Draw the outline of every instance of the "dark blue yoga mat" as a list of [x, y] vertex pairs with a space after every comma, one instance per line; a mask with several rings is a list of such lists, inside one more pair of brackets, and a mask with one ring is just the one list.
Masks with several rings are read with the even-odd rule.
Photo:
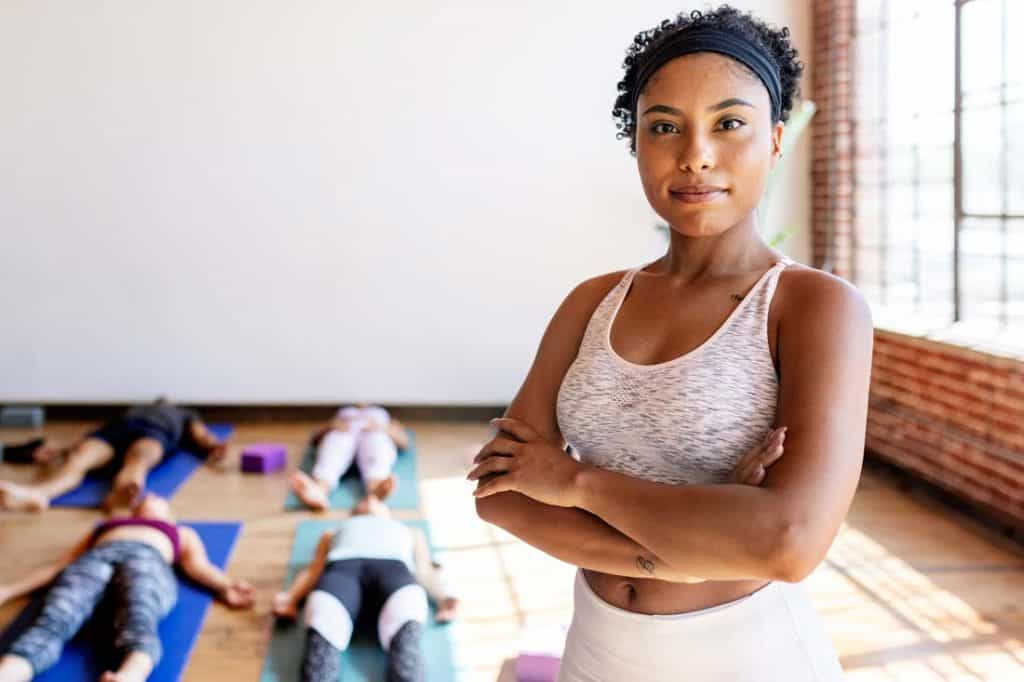
[[[149, 473], [146, 483], [146, 490], [169, 499], [187, 479], [205, 460], [199, 456], [186, 450], [179, 450], [168, 455]], [[67, 492], [51, 501], [51, 506], [78, 507], [99, 507], [109, 492], [112, 479], [109, 473], [90, 473], [78, 488]], [[233, 426], [225, 424], [209, 425], [210, 430], [221, 440], [229, 437], [233, 431]]]
[[[149, 682], [175, 682], [181, 678], [212, 599], [211, 594], [178, 573], [179, 598], [176, 605], [158, 627], [163, 649], [163, 657], [148, 679]], [[95, 682], [105, 670], [116, 669], [118, 661], [110, 659], [109, 646], [112, 639], [110, 611], [101, 604], [94, 616], [65, 647], [58, 664], [33, 679], [37, 682]], [[230, 555], [241, 530], [241, 523], [227, 522], [180, 522], [196, 530], [205, 545], [210, 561], [222, 569], [226, 566]], [[30, 625], [42, 606], [41, 596], [33, 600], [0, 636], [0, 652], [5, 651], [19, 634]]]
[[[408, 429], [409, 444], [407, 449], [398, 451], [398, 456], [393, 471], [398, 480], [397, 489], [386, 500], [388, 506], [393, 509], [417, 511], [420, 503], [416, 439], [414, 432]], [[364, 489], [355, 464], [353, 464], [340, 480], [338, 487], [329, 494], [330, 509], [350, 509], [363, 497]], [[316, 450], [315, 446], [309, 446], [298, 468], [310, 475], [313, 469]], [[285, 510], [306, 509], [305, 505], [293, 492], [289, 492], [285, 502]]]

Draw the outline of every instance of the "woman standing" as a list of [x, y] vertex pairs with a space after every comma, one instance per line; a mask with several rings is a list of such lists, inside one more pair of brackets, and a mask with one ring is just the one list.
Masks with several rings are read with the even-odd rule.
[[[769, 247], [759, 235], [756, 210], [780, 153], [781, 139], [803, 67], [785, 29], [777, 29], [727, 6], [683, 15], [637, 35], [628, 53], [613, 114], [635, 157], [648, 203], [671, 227], [668, 252], [651, 264], [586, 280], [567, 297], [551, 321], [527, 378], [469, 477], [480, 481], [476, 493], [479, 516], [560, 559], [579, 566], [574, 590], [574, 616], [562, 662], [561, 680], [833, 681], [843, 676], [835, 654], [800, 583], [824, 557], [850, 505], [862, 463], [872, 344], [870, 310], [856, 290], [838, 278], [794, 263]], [[729, 483], [736, 462], [774, 427], [782, 429], [786, 453], [756, 487]], [[563, 454], [566, 441], [580, 454], [579, 462]]]

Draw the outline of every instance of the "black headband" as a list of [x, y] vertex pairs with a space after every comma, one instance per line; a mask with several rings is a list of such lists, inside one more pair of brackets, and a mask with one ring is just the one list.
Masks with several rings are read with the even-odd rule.
[[773, 121], [781, 120], [781, 84], [778, 70], [774, 62], [760, 49], [749, 41], [733, 33], [710, 27], [697, 27], [683, 30], [669, 36], [665, 42], [655, 49], [638, 71], [633, 94], [632, 109], [636, 118], [639, 95], [651, 76], [668, 61], [686, 55], [699, 52], [715, 52], [735, 59], [755, 73], [767, 88], [771, 101]]

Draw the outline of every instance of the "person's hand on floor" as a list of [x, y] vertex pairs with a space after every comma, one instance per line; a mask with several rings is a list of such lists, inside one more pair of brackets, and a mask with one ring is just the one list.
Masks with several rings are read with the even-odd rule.
[[246, 581], [236, 579], [231, 581], [229, 585], [222, 590], [219, 596], [225, 604], [234, 609], [241, 609], [250, 608], [254, 602], [254, 589], [252, 585]]
[[782, 427], [771, 431], [764, 440], [756, 445], [746, 454], [742, 458], [732, 472], [730, 483], [758, 486], [763, 482], [768, 468], [783, 455], [786, 427]]
[[272, 610], [275, 616], [291, 620], [297, 619], [297, 603], [289, 592], [279, 592], [274, 596]]
[[447, 623], [451, 621], [455, 618], [458, 606], [458, 600], [454, 597], [447, 597], [439, 604], [435, 616], [436, 623]]
[[211, 466], [222, 469], [228, 464], [229, 456], [231, 449], [231, 444], [229, 440], [211, 445], [206, 451], [206, 463]]

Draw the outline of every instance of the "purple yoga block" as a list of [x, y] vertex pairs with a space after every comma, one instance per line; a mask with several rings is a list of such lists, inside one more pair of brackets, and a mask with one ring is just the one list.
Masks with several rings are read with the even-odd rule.
[[247, 472], [268, 473], [284, 468], [287, 450], [285, 445], [270, 443], [262, 443], [248, 446], [242, 451], [241, 471]]
[[555, 682], [557, 678], [560, 664], [560, 658], [555, 656], [539, 654], [519, 654], [516, 663], [516, 676], [517, 682]]

